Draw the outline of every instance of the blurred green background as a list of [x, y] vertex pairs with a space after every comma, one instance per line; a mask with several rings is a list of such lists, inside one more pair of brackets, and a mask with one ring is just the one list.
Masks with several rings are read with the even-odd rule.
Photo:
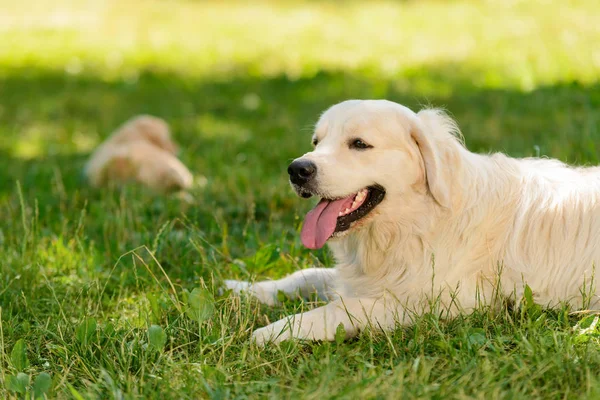
[[[288, 187], [286, 169], [290, 160], [309, 150], [311, 129], [320, 112], [336, 102], [351, 98], [386, 98], [416, 109], [425, 106], [445, 107], [458, 122], [472, 152], [504, 151], [513, 156], [547, 156], [578, 164], [598, 164], [600, 136], [600, 7], [597, 0], [565, 1], [258, 1], [254, 2], [138, 0], [44, 1], [0, 2], [0, 301], [2, 322], [0, 368], [16, 374], [9, 352], [20, 337], [27, 341], [31, 375], [47, 370], [53, 377], [52, 395], [70, 397], [70, 384], [86, 396], [164, 397], [279, 396], [313, 393], [315, 397], [388, 395], [403, 386], [406, 396], [565, 396], [569, 393], [593, 396], [596, 381], [588, 375], [598, 364], [597, 350], [587, 366], [565, 370], [548, 360], [563, 359], [540, 338], [540, 362], [520, 371], [517, 360], [529, 353], [501, 352], [491, 365], [504, 372], [481, 374], [467, 366], [478, 362], [477, 353], [437, 353], [426, 346], [410, 348], [410, 337], [399, 331], [396, 338], [405, 351], [378, 349], [381, 362], [358, 360], [360, 354], [373, 354], [372, 338], [359, 340], [346, 353], [293, 347], [281, 353], [258, 354], [246, 346], [249, 330], [291, 311], [240, 305], [231, 297], [218, 298], [219, 317], [205, 326], [205, 336], [168, 305], [170, 283], [179, 291], [202, 285], [210, 290], [224, 277], [253, 278], [278, 277], [304, 266], [333, 263], [326, 251], [310, 252], [301, 247], [297, 232], [310, 203], [297, 198]], [[80, 174], [88, 154], [122, 122], [141, 112], [165, 118], [182, 147], [181, 158], [197, 178], [192, 206], [173, 198], [160, 198], [139, 188], [99, 191], [87, 187]], [[156, 361], [140, 349], [150, 323], [162, 325], [169, 335], [168, 351]], [[76, 329], [89, 316], [98, 321], [97, 347], [77, 347]], [[148, 293], [164, 297], [164, 312], [152, 313]], [[409, 375], [416, 357], [423, 357], [429, 373]], [[456, 334], [456, 327], [447, 327], [438, 334], [449, 340]], [[520, 329], [508, 328], [519, 350]], [[530, 371], [542, 381], [521, 382]], [[486, 329], [490, 326], [472, 320], [466, 326]], [[193, 375], [196, 364], [213, 368], [206, 371]], [[117, 333], [103, 336], [109, 322]], [[570, 327], [567, 321], [565, 345], [570, 345]], [[462, 376], [467, 377], [458, 389], [451, 386]]]

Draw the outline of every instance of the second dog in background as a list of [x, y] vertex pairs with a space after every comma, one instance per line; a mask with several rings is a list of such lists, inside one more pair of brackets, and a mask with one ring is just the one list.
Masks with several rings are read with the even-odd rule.
[[159, 193], [164, 193], [182, 191], [189, 189], [193, 181], [193, 176], [185, 165], [176, 157], [177, 147], [172, 140], [169, 128], [166, 122], [159, 118], [147, 115], [140, 115], [129, 120], [119, 128], [104, 142], [93, 153], [85, 167], [85, 175], [92, 186], [99, 187], [115, 184], [122, 184], [130, 182], [137, 182]]

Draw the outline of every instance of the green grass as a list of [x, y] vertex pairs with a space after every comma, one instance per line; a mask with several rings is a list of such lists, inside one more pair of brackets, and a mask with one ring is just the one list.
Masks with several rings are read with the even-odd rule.
[[[315, 304], [289, 301], [274, 310], [216, 292], [222, 278], [275, 278], [307, 266], [334, 264], [326, 250], [311, 252], [301, 247], [298, 232], [302, 216], [311, 206], [289, 190], [285, 170], [289, 161], [310, 148], [310, 128], [322, 110], [347, 98], [389, 98], [415, 108], [429, 104], [446, 107], [459, 122], [470, 149], [481, 152], [504, 151], [514, 156], [544, 155], [579, 164], [598, 164], [600, 151], [600, 10], [595, 1], [515, 1], [279, 2], [110, 1], [0, 2], [0, 319], [0, 398], [17, 396], [7, 388], [7, 378], [24, 372], [32, 381], [44, 371], [52, 377], [49, 398], [266, 398], [598, 398], [600, 394], [600, 329], [582, 330], [592, 319], [565, 311], [541, 311], [534, 307], [491, 314], [484, 310], [448, 323], [430, 314], [385, 336], [371, 331], [345, 343], [287, 343], [258, 350], [247, 343], [252, 329]], [[142, 111], [167, 119], [183, 149], [181, 157], [202, 183], [193, 189], [195, 204], [188, 205], [132, 187], [119, 191], [95, 191], [82, 182], [81, 169], [89, 152], [121, 122]], [[203, 287], [215, 295], [215, 313], [200, 324], [186, 311], [185, 293]], [[150, 325], [159, 325], [167, 335], [163, 349], [160, 332]], [[17, 343], [26, 344], [26, 363]]]

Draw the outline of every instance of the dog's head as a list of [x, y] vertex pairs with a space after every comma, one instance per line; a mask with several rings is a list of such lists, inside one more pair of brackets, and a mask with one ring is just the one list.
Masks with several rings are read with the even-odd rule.
[[452, 182], [453, 168], [460, 168], [456, 148], [460, 145], [456, 137], [458, 131], [454, 122], [442, 112], [434, 110], [424, 110], [417, 114], [402, 105], [384, 100], [351, 100], [334, 105], [323, 114], [317, 123], [312, 140], [314, 150], [293, 161], [288, 169], [292, 186], [299, 195], [306, 198], [316, 195], [322, 198], [316, 207], [307, 214], [302, 231], [302, 241], [308, 248], [321, 248], [330, 237], [340, 237], [378, 218], [390, 218], [404, 198], [414, 200], [416, 196], [430, 196], [440, 207], [451, 208], [453, 203]]
[[122, 143], [140, 140], [148, 142], [172, 154], [176, 154], [178, 150], [176, 144], [172, 141], [169, 127], [165, 121], [156, 117], [148, 115], [141, 115], [133, 118], [127, 122], [113, 134], [112, 141], [116, 143]]

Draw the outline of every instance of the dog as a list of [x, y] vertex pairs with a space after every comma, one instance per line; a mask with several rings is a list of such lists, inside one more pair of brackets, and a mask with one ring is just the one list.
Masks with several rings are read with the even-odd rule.
[[336, 261], [335, 269], [313, 268], [299, 271], [280, 280], [259, 282], [225, 281], [226, 286], [236, 292], [248, 292], [267, 304], [276, 304], [278, 291], [305, 297], [315, 292], [330, 303], [307, 312], [287, 317], [253, 332], [253, 340], [259, 345], [291, 339], [334, 341], [339, 324], [343, 326], [347, 338], [354, 336], [367, 327], [389, 331], [400, 324], [410, 324], [415, 313], [430, 312], [437, 304], [448, 318], [470, 312], [481, 305], [492, 305], [497, 297], [520, 299], [529, 287], [536, 303], [550, 307], [566, 304], [572, 307], [598, 309], [598, 285], [594, 277], [594, 266], [600, 263], [600, 167], [575, 168], [556, 160], [535, 158], [514, 159], [500, 153], [488, 155], [475, 154], [466, 149], [456, 123], [443, 111], [428, 108], [415, 113], [405, 106], [385, 100], [351, 100], [334, 105], [321, 115], [312, 138], [314, 150], [293, 161], [289, 166], [290, 182], [297, 194], [305, 198], [316, 196], [322, 199], [306, 216], [300, 238], [306, 247], [316, 249], [328, 244]]
[[147, 115], [140, 115], [131, 119], [120, 127], [103, 143], [95, 151], [86, 165], [84, 172], [91, 185], [95, 187], [100, 187], [112, 184], [120, 184], [135, 181], [157, 192], [163, 193], [186, 190], [190, 188], [193, 182], [193, 176], [185, 166], [176, 157], [177, 147], [172, 140], [168, 126], [165, 121], [159, 118]]

